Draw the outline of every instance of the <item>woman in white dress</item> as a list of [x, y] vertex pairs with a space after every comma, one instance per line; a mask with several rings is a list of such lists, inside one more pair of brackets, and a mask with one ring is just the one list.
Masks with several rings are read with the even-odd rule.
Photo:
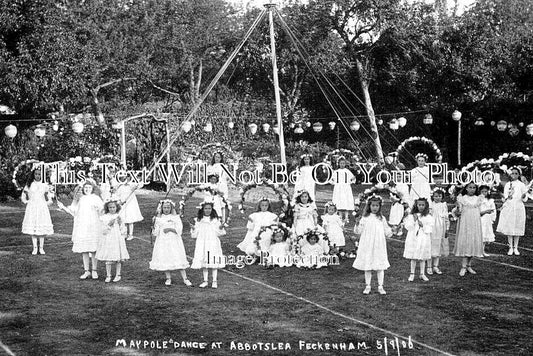
[[431, 188], [429, 182], [429, 166], [426, 165], [428, 158], [429, 157], [425, 154], [420, 153], [416, 155], [417, 167], [411, 170], [411, 178], [410, 201], [413, 202], [419, 198], [424, 198], [429, 201], [431, 198]]
[[[30, 178], [24, 188], [21, 197], [22, 202], [26, 204], [25, 214], [22, 225], [22, 234], [31, 235], [33, 247], [32, 255], [36, 255], [39, 250], [39, 254], [45, 254], [44, 247], [44, 236], [54, 234], [53, 227], [48, 206], [52, 204], [52, 199], [48, 184], [44, 183], [44, 179], [41, 168], [37, 168], [30, 173]], [[38, 241], [37, 235], [39, 238], [39, 246]]]
[[518, 179], [522, 175], [520, 168], [516, 167], [511, 167], [510, 171], [510, 181], [505, 184], [503, 198], [503, 203], [497, 228], [497, 232], [501, 233], [508, 236], [508, 240], [509, 248], [508, 255], [520, 255], [518, 248], [519, 238], [525, 234], [526, 213], [524, 203], [527, 199], [527, 186]]

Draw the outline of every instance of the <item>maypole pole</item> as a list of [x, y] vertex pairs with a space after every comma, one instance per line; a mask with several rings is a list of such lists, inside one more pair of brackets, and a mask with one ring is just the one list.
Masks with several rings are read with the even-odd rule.
[[269, 3], [264, 5], [267, 9], [269, 14], [270, 34], [271, 50], [271, 54], [273, 70], [274, 92], [275, 96], [276, 108], [277, 121], [279, 129], [279, 135], [278, 133], [280, 147], [281, 163], [286, 167], [287, 163], [286, 160], [284, 135], [282, 118], [281, 109], [281, 104], [279, 86], [278, 73], [276, 57], [275, 36], [273, 18], [273, 11], [276, 5], [272, 3]]

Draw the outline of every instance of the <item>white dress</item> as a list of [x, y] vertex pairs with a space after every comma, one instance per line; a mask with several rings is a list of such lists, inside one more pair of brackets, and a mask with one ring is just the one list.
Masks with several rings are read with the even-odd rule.
[[526, 215], [524, 203], [527, 198], [523, 201], [521, 196], [528, 191], [526, 187], [521, 181], [515, 180], [517, 181], [507, 182], [504, 188], [504, 198], [511, 196], [511, 198], [506, 200], [502, 207], [496, 231], [509, 236], [523, 236], [525, 232]]
[[73, 246], [71, 251], [78, 253], [94, 252], [98, 250], [98, 245], [102, 237], [102, 224], [100, 218], [100, 214], [103, 209], [103, 202], [100, 197], [94, 194], [87, 195], [82, 195], [78, 202], [69, 206], [69, 210], [73, 213], [74, 219], [72, 237]]
[[[214, 203], [213, 205], [213, 209], [217, 212], [218, 217], [221, 218], [223, 217], [223, 209], [225, 206], [223, 199], [223, 196], [217, 193], [213, 194], [210, 191], [206, 190], [205, 193], [204, 198], [212, 198]], [[208, 187], [212, 189], [213, 193], [218, 191], [222, 192], [220, 182], [216, 184], [213, 184], [210, 183], [203, 187]]]
[[[168, 271], [188, 268], [189, 264], [182, 239], [182, 234], [183, 226], [179, 215], [163, 214], [159, 217], [156, 217], [154, 224], [154, 235], [156, 235], [156, 241], [155, 241], [152, 255], [152, 259], [149, 264], [150, 269], [158, 271]], [[164, 229], [173, 229], [177, 232], [164, 232]]]
[[369, 214], [368, 216], [362, 217], [359, 224], [354, 227], [354, 232], [360, 235], [360, 239], [356, 258], [352, 267], [362, 271], [383, 270], [388, 269], [390, 266], [387, 253], [386, 238], [392, 236], [392, 231], [384, 217], [380, 218], [374, 214]]
[[286, 242], [282, 242], [274, 243], [270, 245], [269, 256], [269, 262], [273, 265], [283, 267], [288, 267], [292, 266], [292, 260], [290, 254], [290, 250], [289, 243], [285, 241]]
[[300, 173], [296, 180], [294, 188], [294, 196], [296, 197], [297, 193], [302, 190], [306, 190], [309, 194], [310, 197], [314, 202], [315, 198], [315, 181], [312, 176], [313, 166], [303, 166], [298, 168]]
[[351, 185], [351, 181], [355, 178], [351, 171], [345, 168], [334, 170], [331, 181], [334, 186], [333, 190], [332, 201], [336, 206], [338, 210], [354, 210], [354, 200], [353, 193]]
[[309, 268], [314, 267], [319, 268], [327, 266], [327, 257], [324, 250], [320, 244], [316, 243], [312, 245], [308, 243], [301, 248], [301, 252], [297, 263], [297, 267], [302, 268], [300, 267], [305, 267]]
[[330, 241], [331, 246], [342, 247], [346, 246], [345, 237], [343, 231], [343, 227], [344, 225], [341, 218], [338, 214], [326, 214], [321, 216], [323, 224], [322, 225], [324, 229], [327, 233]]
[[316, 207], [315, 203], [308, 203], [304, 204], [300, 203], [296, 203], [294, 210], [294, 228], [296, 235], [303, 235], [307, 229], [315, 229], [315, 221], [313, 217], [317, 217]]
[[429, 182], [429, 169], [428, 165], [421, 168], [417, 167], [411, 170], [411, 182], [410, 199], [410, 203], [413, 204], [415, 199], [420, 198], [426, 198], [429, 203], [431, 196], [431, 188]]
[[[47, 200], [45, 198], [45, 193], [49, 192], [48, 185], [42, 182], [33, 181], [29, 188], [25, 187], [21, 197], [22, 201], [27, 204], [26, 206], [24, 218], [22, 224], [22, 233], [37, 236], [50, 235], [54, 233]], [[26, 191], [30, 200], [26, 200]]]
[[484, 198], [480, 210], [483, 211], [493, 209], [493, 213], [485, 214], [481, 217], [482, 237], [484, 242], [495, 242], [495, 235], [493, 229], [493, 224], [496, 219], [496, 209], [495, 204], [493, 199], [488, 199]]
[[404, 215], [404, 207], [401, 203], [401, 201], [399, 201], [395, 198], [390, 197], [393, 199], [394, 203], [392, 204], [389, 216], [389, 224], [394, 226], [396, 225], [400, 225], [403, 219]]
[[[226, 199], [228, 199], [229, 195], [228, 180], [228, 176], [225, 172], [220, 163], [216, 163], [212, 165], [209, 165], [207, 168], [208, 175], [215, 173], [218, 175], [219, 179], [218, 185], [219, 189], [223, 192], [225, 200]], [[225, 165], [226, 169], [230, 170], [230, 167]]]
[[124, 202], [121, 207], [120, 213], [123, 219], [123, 222], [126, 224], [138, 222], [144, 220], [139, 207], [134, 190], [136, 189], [136, 186], [128, 183], [118, 186], [116, 193], [117, 198], [122, 202]]
[[271, 242], [272, 234], [272, 229], [267, 229], [261, 234], [261, 238], [259, 242], [259, 250], [256, 243], [256, 239], [260, 231], [261, 227], [272, 225], [276, 223], [278, 218], [276, 214], [268, 211], [263, 211], [251, 213], [248, 219], [247, 232], [243, 241], [237, 245], [239, 249], [249, 255], [259, 254], [259, 251], [268, 251]]
[[[119, 214], [105, 214], [100, 217], [102, 224], [102, 237], [96, 252], [96, 258], [101, 261], [118, 262], [126, 260], [130, 258], [126, 245], [124, 233], [125, 233], [125, 226], [121, 221], [120, 225], [117, 221]], [[108, 225], [112, 222], [112, 226]]]
[[415, 222], [413, 215], [411, 214], [406, 217], [405, 223], [405, 227], [408, 231], [405, 243], [403, 258], [414, 260], [426, 260], [431, 258], [431, 234], [433, 230], [434, 219], [430, 214], [423, 216], [417, 213], [419, 219], [422, 223], [423, 227], [419, 226], [418, 222]]
[[433, 230], [431, 236], [431, 257], [449, 256], [449, 244], [448, 239], [446, 236], [446, 232], [449, 227], [448, 208], [447, 203], [443, 202], [437, 203], [432, 203], [431, 215], [433, 216], [434, 220]]
[[208, 217], [203, 217], [200, 221], [196, 221], [195, 225], [192, 231], [191, 235], [196, 241], [194, 256], [191, 268], [195, 269], [208, 268], [225, 268], [225, 257], [223, 254], [219, 237], [225, 235], [226, 233], [224, 229], [220, 229], [221, 222], [218, 218], [212, 220]]

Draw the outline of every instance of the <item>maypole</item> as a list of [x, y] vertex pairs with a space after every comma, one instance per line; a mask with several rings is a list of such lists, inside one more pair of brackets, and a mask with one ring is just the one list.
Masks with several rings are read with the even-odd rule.
[[280, 147], [281, 162], [286, 168], [285, 142], [284, 137], [282, 117], [281, 109], [281, 105], [279, 85], [277, 64], [276, 57], [275, 36], [273, 18], [273, 11], [275, 8], [275, 4], [269, 3], [265, 5], [269, 13], [270, 34], [271, 50], [271, 54], [273, 70], [274, 91], [275, 97], [276, 108], [277, 122], [279, 129], [279, 133], [278, 135]]

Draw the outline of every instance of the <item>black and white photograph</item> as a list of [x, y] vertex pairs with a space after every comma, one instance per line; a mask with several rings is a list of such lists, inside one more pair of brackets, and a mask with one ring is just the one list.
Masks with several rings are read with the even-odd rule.
[[523, 0], [0, 0], [0, 355], [199, 355], [524, 356], [533, 354], [533, 2]]

